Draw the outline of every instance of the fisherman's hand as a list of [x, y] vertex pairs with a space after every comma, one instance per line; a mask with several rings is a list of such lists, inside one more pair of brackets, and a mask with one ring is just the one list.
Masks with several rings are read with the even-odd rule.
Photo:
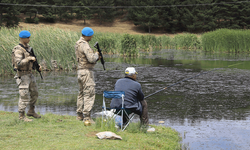
[[36, 58], [32, 56], [29, 56], [27, 57], [29, 61], [35, 62], [36, 60]]

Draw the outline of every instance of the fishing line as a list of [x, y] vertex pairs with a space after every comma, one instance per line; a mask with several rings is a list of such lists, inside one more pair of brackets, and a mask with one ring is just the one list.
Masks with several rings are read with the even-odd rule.
[[213, 71], [225, 68], [231, 67], [237, 65], [244, 63], [242, 62], [243, 63], [239, 63], [231, 65], [230, 65], [220, 68], [215, 68], [209, 71], [203, 72], [200, 73], [196, 75], [182, 80], [175, 83], [164, 88], [149, 95], [143, 98], [145, 99], [149, 97], [162, 91], [166, 89], [176, 85], [182, 82], [192, 79], [201, 75], [206, 74]]

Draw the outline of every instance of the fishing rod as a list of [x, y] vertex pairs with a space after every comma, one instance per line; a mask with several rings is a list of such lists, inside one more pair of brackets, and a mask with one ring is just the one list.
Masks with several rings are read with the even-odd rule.
[[229, 65], [225, 67], [219, 68], [215, 68], [209, 71], [200, 73], [194, 76], [187, 78], [175, 83], [164, 88], [149, 95], [143, 98], [145, 99], [151, 96], [164, 90], [171, 87], [176, 85], [180, 83], [191, 79], [197, 77], [201, 75], [206, 74], [213, 71], [221, 69], [226, 68], [237, 65], [244, 63], [242, 62], [243, 63], [232, 64], [234, 65]]

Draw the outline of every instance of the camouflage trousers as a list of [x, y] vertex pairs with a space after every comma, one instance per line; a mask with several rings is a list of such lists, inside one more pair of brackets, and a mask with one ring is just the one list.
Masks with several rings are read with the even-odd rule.
[[86, 116], [90, 116], [90, 113], [93, 107], [95, 99], [95, 88], [94, 73], [92, 70], [86, 69], [80, 69], [82, 70], [78, 70], [77, 74], [78, 74], [79, 94], [77, 98], [77, 108], [76, 112], [78, 113], [82, 113]]
[[27, 106], [27, 105], [34, 106], [37, 100], [38, 96], [38, 90], [36, 85], [36, 81], [34, 77], [30, 72], [29, 74], [21, 75], [21, 77], [19, 78], [16, 76], [15, 75], [16, 81], [16, 82], [19, 86], [19, 99], [18, 108], [18, 112], [24, 112]]

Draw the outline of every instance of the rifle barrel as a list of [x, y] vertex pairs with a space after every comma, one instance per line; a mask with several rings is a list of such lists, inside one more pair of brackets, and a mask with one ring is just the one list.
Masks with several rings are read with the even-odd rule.
[[104, 61], [102, 53], [98, 43], [97, 41], [94, 46], [96, 48], [97, 48], [98, 51], [101, 57], [101, 62], [103, 66], [104, 71], [105, 70], [105, 66], [104, 65], [105, 61]]

